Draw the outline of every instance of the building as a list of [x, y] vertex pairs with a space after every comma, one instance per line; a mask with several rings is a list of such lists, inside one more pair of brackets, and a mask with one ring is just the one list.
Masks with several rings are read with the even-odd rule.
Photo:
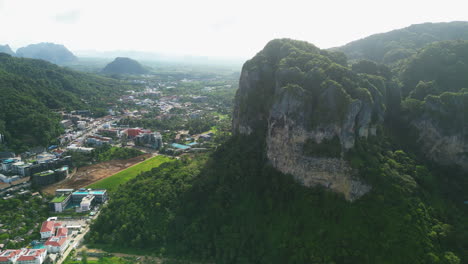
[[62, 127], [62, 128], [66, 129], [72, 126], [73, 124], [73, 122], [72, 121], [67, 119], [68, 120], [62, 120], [60, 123], [60, 124]]
[[62, 167], [57, 169], [54, 171], [56, 175], [56, 181], [59, 181], [65, 179], [68, 175], [68, 166], [62, 166]]
[[81, 130], [85, 130], [86, 128], [86, 121], [78, 121], [77, 124], [77, 128]]
[[61, 227], [57, 229], [56, 236], [59, 237], [67, 237], [68, 235], [68, 229], [65, 227]]
[[15, 157], [15, 153], [11, 152], [0, 152], [0, 161], [2, 161], [2, 162], [7, 159], [11, 159]]
[[75, 190], [73, 189], [56, 189], [55, 194], [57, 196], [63, 195], [66, 194], [70, 194]]
[[52, 154], [47, 152], [43, 152], [43, 153], [38, 154], [36, 157], [37, 162], [49, 162], [57, 158], [56, 157], [54, 154]]
[[98, 133], [104, 136], [111, 137], [120, 137], [120, 131], [117, 129], [107, 129], [103, 128], [105, 129], [98, 129]]
[[69, 193], [67, 194], [61, 194], [60, 196], [56, 196], [49, 204], [51, 211], [59, 212], [63, 212], [69, 204], [71, 200], [71, 194]]
[[6, 176], [2, 174], [0, 174], [0, 182], [7, 183], [13, 183], [11, 182], [16, 181], [20, 179], [20, 177], [18, 176]]
[[46, 247], [48, 252], [51, 253], [62, 253], [66, 248], [68, 244], [68, 242], [67, 237], [61, 237], [53, 236], [55, 237], [50, 237], [44, 244]]
[[0, 263], [16, 263], [19, 257], [27, 251], [26, 249], [15, 250], [13, 249], [8, 249], [10, 250], [0, 251]]
[[88, 195], [82, 199], [80, 204], [80, 208], [82, 212], [89, 211], [91, 208], [92, 203], [95, 197], [95, 196], [92, 195], [90, 194]]
[[20, 160], [16, 159], [7, 159], [2, 162], [2, 164], [1, 169], [6, 172], [9, 172], [12, 168], [14, 163], [18, 162]]
[[17, 264], [41, 264], [43, 263], [45, 259], [47, 254], [47, 250], [45, 248], [41, 249], [29, 249], [20, 256], [17, 261]]
[[65, 179], [68, 175], [68, 166], [62, 166], [62, 167], [53, 171], [52, 170], [48, 170], [33, 174], [33, 183], [42, 186], [49, 185], [62, 180]]
[[158, 132], [154, 132], [156, 133], [144, 133], [140, 134], [134, 138], [135, 145], [149, 147], [155, 149], [160, 149], [162, 146], [162, 137], [160, 133]]
[[78, 147], [75, 145], [71, 145], [67, 147], [67, 150], [72, 151], [87, 153], [89, 153], [94, 150], [94, 148]]
[[52, 221], [46, 221], [42, 224], [40, 232], [41, 236], [41, 239], [46, 239], [51, 237], [54, 236], [56, 229], [62, 225], [60, 222]]
[[103, 137], [95, 135], [94, 136], [90, 136], [86, 139], [86, 143], [90, 145], [97, 146], [101, 146], [105, 144], [112, 144], [112, 138], [107, 137]]
[[108, 198], [107, 191], [104, 189], [98, 189], [94, 190], [88, 189], [89, 190], [83, 189], [78, 190], [72, 193], [72, 202], [75, 203], [81, 203], [82, 199], [87, 196], [91, 195], [95, 196], [94, 201], [97, 203], [104, 203]]

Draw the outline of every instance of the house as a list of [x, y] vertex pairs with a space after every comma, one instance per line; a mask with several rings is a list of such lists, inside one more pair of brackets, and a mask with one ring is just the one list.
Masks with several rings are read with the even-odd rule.
[[56, 236], [52, 236], [54, 237], [51, 237], [46, 241], [44, 245], [46, 246], [48, 252], [51, 253], [62, 253], [66, 248], [68, 244], [68, 241], [66, 236], [60, 236], [62, 237]]
[[29, 249], [18, 258], [17, 263], [18, 264], [41, 264], [43, 263], [45, 259], [47, 254], [47, 250], [45, 248], [41, 249]]
[[26, 249], [15, 250], [13, 249], [8, 249], [10, 250], [1, 251], [0, 254], [0, 263], [16, 263], [18, 259], [22, 254], [26, 252]]
[[56, 228], [61, 226], [62, 225], [60, 222], [50, 221], [46, 221], [42, 224], [40, 232], [41, 236], [41, 239], [44, 239], [52, 237], [55, 233]]

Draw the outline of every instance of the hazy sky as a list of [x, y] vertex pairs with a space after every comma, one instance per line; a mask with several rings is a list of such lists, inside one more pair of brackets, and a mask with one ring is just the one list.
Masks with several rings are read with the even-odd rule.
[[14, 50], [28, 44], [42, 42], [51, 42], [63, 44], [73, 51], [80, 50], [131, 50], [152, 51], [164, 53], [234, 57], [239, 56], [245, 58], [254, 56], [270, 39], [284, 37], [306, 40], [322, 48], [337, 46], [376, 33], [384, 32], [422, 22], [444, 22], [458, 20], [468, 21], [468, 1], [464, 0], [394, 0], [390, 1], [366, 0], [341, 0], [307, 1], [285, 0], [281, 1], [231, 0], [134, 0], [130, 1], [108, 0], [0, 0], [0, 44], [9, 44]]

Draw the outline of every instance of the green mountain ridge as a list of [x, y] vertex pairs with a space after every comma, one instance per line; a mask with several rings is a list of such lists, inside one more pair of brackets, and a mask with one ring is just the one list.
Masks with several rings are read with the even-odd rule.
[[422, 48], [426, 45], [434, 42], [448, 40], [468, 40], [468, 22], [462, 21], [454, 21], [456, 22], [438, 23], [429, 23], [417, 24], [401, 29], [394, 30], [386, 33], [375, 34], [365, 38], [351, 42], [341, 47], [334, 48], [333, 50], [344, 52], [350, 60], [360, 60], [365, 59], [374, 61], [380, 63], [391, 64], [396, 63], [400, 60], [408, 58], [415, 54], [418, 49]]
[[[135, 248], [188, 262], [225, 263], [462, 263], [468, 262], [468, 207], [462, 202], [467, 200], [468, 181], [466, 171], [466, 127], [466, 75], [464, 57], [468, 49], [467, 41], [436, 42], [403, 61], [397, 71], [371, 61], [358, 62], [349, 68], [346, 56], [341, 52], [321, 50], [306, 42], [280, 38], [270, 42], [253, 58], [244, 64], [236, 97], [233, 118], [233, 137], [212, 154], [192, 159], [188, 157], [152, 170], [120, 187], [93, 226], [86, 240], [93, 245], [104, 245], [116, 249]], [[373, 58], [373, 49], [364, 58]]]
[[126, 88], [117, 81], [97, 76], [72, 71], [42, 60], [12, 57], [6, 54], [0, 54], [0, 133], [5, 135], [8, 147], [14, 150], [23, 150], [28, 146], [46, 146], [58, 136], [61, 129], [59, 125], [60, 118], [52, 111], [63, 110], [90, 109], [96, 112], [105, 112], [106, 102], [101, 98], [114, 98]]

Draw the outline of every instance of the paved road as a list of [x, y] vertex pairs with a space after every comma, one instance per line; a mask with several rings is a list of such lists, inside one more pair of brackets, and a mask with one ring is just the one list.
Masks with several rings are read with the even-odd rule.
[[[83, 242], [84, 241], [84, 237], [90, 229], [89, 226], [89, 224], [86, 224], [86, 225], [82, 231], [81, 230], [82, 233], [77, 235], [75, 238], [70, 238], [70, 239], [75, 241], [71, 242], [70, 243], [67, 249], [63, 252], [62, 257], [55, 263], [58, 264], [62, 264], [66, 259], [70, 253], [73, 249], [77, 249]], [[102, 209], [102, 208], [100, 209], [94, 217], [93, 219], [97, 219]]]

